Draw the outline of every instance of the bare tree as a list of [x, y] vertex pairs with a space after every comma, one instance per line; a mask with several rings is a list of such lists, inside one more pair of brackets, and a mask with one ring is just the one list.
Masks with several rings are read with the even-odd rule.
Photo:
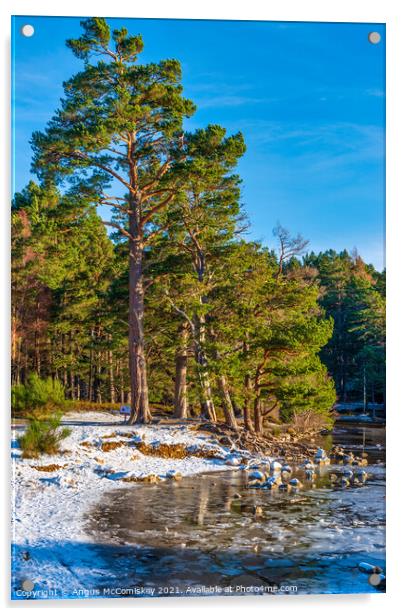
[[279, 260], [277, 277], [282, 274], [284, 262], [295, 256], [303, 254], [310, 241], [304, 239], [299, 233], [296, 237], [291, 237], [290, 232], [278, 222], [276, 227], [273, 230], [273, 235], [278, 238], [279, 246]]

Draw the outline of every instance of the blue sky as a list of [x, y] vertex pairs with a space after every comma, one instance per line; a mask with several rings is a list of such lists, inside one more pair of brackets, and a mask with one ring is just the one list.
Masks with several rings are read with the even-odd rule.
[[[380, 24], [352, 24], [124, 19], [109, 19], [113, 28], [124, 25], [133, 33], [142, 33], [145, 45], [140, 62], [157, 61], [164, 58], [176, 58], [182, 62], [184, 93], [197, 104], [197, 113], [186, 123], [189, 130], [214, 122], [224, 125], [229, 133], [241, 130], [246, 140], [247, 151], [237, 169], [243, 179], [242, 200], [250, 219], [249, 237], [273, 247], [272, 229], [278, 220], [294, 234], [299, 232], [310, 241], [310, 248], [316, 251], [332, 248], [337, 250], [357, 248], [364, 259], [381, 269], [384, 263], [385, 182], [384, 178], [385, 114], [385, 26]], [[18, 191], [29, 181], [31, 152], [29, 140], [33, 130], [43, 129], [59, 102], [62, 92], [62, 82], [83, 66], [65, 46], [65, 38], [80, 36], [80, 18], [36, 17], [15, 17], [13, 54], [14, 140], [14, 186]], [[20, 35], [20, 29], [26, 22], [35, 26], [35, 35], [29, 39]], [[376, 46], [368, 42], [368, 32], [379, 31], [383, 40]]]

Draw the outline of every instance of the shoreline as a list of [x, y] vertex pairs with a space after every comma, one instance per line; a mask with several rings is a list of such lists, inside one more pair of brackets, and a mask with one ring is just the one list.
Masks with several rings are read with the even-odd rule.
[[[105, 492], [126, 488], [132, 483], [168, 481], [180, 480], [180, 476], [195, 476], [205, 473], [224, 471], [243, 468], [242, 463], [247, 459], [260, 464], [271, 462], [270, 458], [222, 446], [215, 437], [181, 424], [134, 426], [124, 424], [117, 416], [107, 412], [69, 412], [63, 418], [62, 424], [70, 427], [73, 433], [62, 442], [62, 451], [56, 455], [43, 455], [35, 459], [22, 458], [18, 443], [18, 437], [25, 428], [21, 425], [12, 429], [12, 538], [13, 562], [12, 583], [15, 588], [24, 579], [31, 579], [41, 587], [49, 590], [69, 573], [60, 561], [62, 554], [55, 553], [54, 545], [68, 540], [82, 545], [85, 559], [85, 543], [94, 543], [83, 530], [88, 513]], [[142, 446], [163, 447], [180, 456], [186, 448], [189, 454], [181, 458], [160, 457], [141, 453]], [[36, 564], [35, 552], [46, 550], [48, 545], [53, 547], [49, 551], [49, 568], [44, 570]]]
[[[144, 498], [144, 487], [141, 483], [162, 484], [168, 491], [175, 483], [180, 491], [180, 477], [186, 478], [187, 487], [193, 476], [196, 490], [201, 475], [210, 475], [220, 472], [256, 469], [280, 460], [233, 446], [233, 440], [242, 441], [241, 436], [228, 433], [220, 426], [215, 426], [215, 432], [211, 433], [206, 424], [170, 422], [163, 420], [156, 424], [130, 426], [119, 421], [119, 417], [107, 412], [70, 412], [63, 417], [63, 424], [72, 427], [72, 434], [62, 442], [63, 452], [55, 456], [44, 455], [37, 459], [22, 459], [16, 438], [25, 426], [16, 426], [13, 432], [13, 548], [12, 599], [25, 599], [80, 598], [92, 590], [91, 579], [101, 580], [106, 567], [102, 565], [102, 555], [110, 554], [110, 546], [103, 533], [95, 534], [87, 533], [92, 521], [99, 520], [94, 513], [97, 507], [107, 504], [106, 493], [110, 502], [114, 503], [114, 495], [123, 490], [129, 494], [133, 482], [138, 488], [137, 497], [134, 490], [130, 498]], [[273, 448], [290, 446], [288, 452], [297, 453], [297, 444], [267, 439]], [[128, 555], [137, 548], [135, 541], [131, 546], [117, 542], [115, 549]], [[24, 579], [34, 583], [34, 592], [24, 594], [21, 589]], [[151, 503], [156, 486], [149, 485], [146, 492]], [[279, 459], [288, 462], [286, 455]]]

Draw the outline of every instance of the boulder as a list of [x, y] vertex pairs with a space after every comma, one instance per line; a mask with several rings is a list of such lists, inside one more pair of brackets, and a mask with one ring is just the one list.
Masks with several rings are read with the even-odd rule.
[[302, 484], [299, 479], [295, 478], [293, 478], [289, 481], [289, 485], [293, 488], [299, 488], [303, 485]]
[[377, 573], [382, 573], [383, 570], [378, 566], [365, 562], [360, 562], [358, 566], [359, 570], [364, 573], [370, 574]]
[[256, 506], [256, 504], [253, 508], [253, 514], [257, 516], [261, 516], [263, 514], [263, 510], [261, 506]]
[[264, 481], [265, 479], [265, 474], [262, 472], [258, 470], [253, 470], [250, 474], [249, 472], [248, 478], [249, 480], [253, 480]]
[[233, 466], [240, 466], [242, 463], [242, 458], [237, 455], [232, 454], [225, 458], [225, 464]]

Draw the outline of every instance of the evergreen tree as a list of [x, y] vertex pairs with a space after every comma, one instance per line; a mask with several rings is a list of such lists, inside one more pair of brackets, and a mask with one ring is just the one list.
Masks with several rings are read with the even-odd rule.
[[129, 351], [132, 413], [130, 420], [144, 422], [150, 421], [144, 333], [144, 296], [143, 263], [144, 253], [156, 231], [148, 232], [157, 220], [156, 215], [169, 206], [176, 196], [182, 176], [177, 170], [177, 164], [182, 158], [182, 120], [194, 112], [194, 105], [182, 96], [180, 64], [174, 60], [165, 60], [157, 64], [137, 65], [137, 58], [143, 47], [142, 37], [129, 35], [125, 28], [111, 32], [104, 18], [92, 18], [82, 21], [84, 32], [80, 38], [66, 42], [74, 54], [85, 62], [84, 69], [64, 84], [64, 98], [59, 109], [43, 133], [38, 132], [33, 135], [34, 159], [33, 167], [43, 178], [52, 176], [59, 180], [70, 178], [75, 193], [89, 194], [100, 203], [109, 205], [123, 214], [123, 222], [105, 221], [129, 240]]
[[326, 313], [334, 319], [334, 332], [331, 339], [321, 352], [321, 356], [335, 382], [338, 398], [342, 401], [362, 401], [365, 397], [365, 392], [369, 392], [371, 400], [383, 402], [385, 393], [385, 272], [379, 273], [370, 265], [365, 264], [358, 254], [349, 254], [346, 250], [339, 253], [329, 250], [324, 253], [306, 255], [304, 263], [316, 268], [322, 291], [320, 302]]

